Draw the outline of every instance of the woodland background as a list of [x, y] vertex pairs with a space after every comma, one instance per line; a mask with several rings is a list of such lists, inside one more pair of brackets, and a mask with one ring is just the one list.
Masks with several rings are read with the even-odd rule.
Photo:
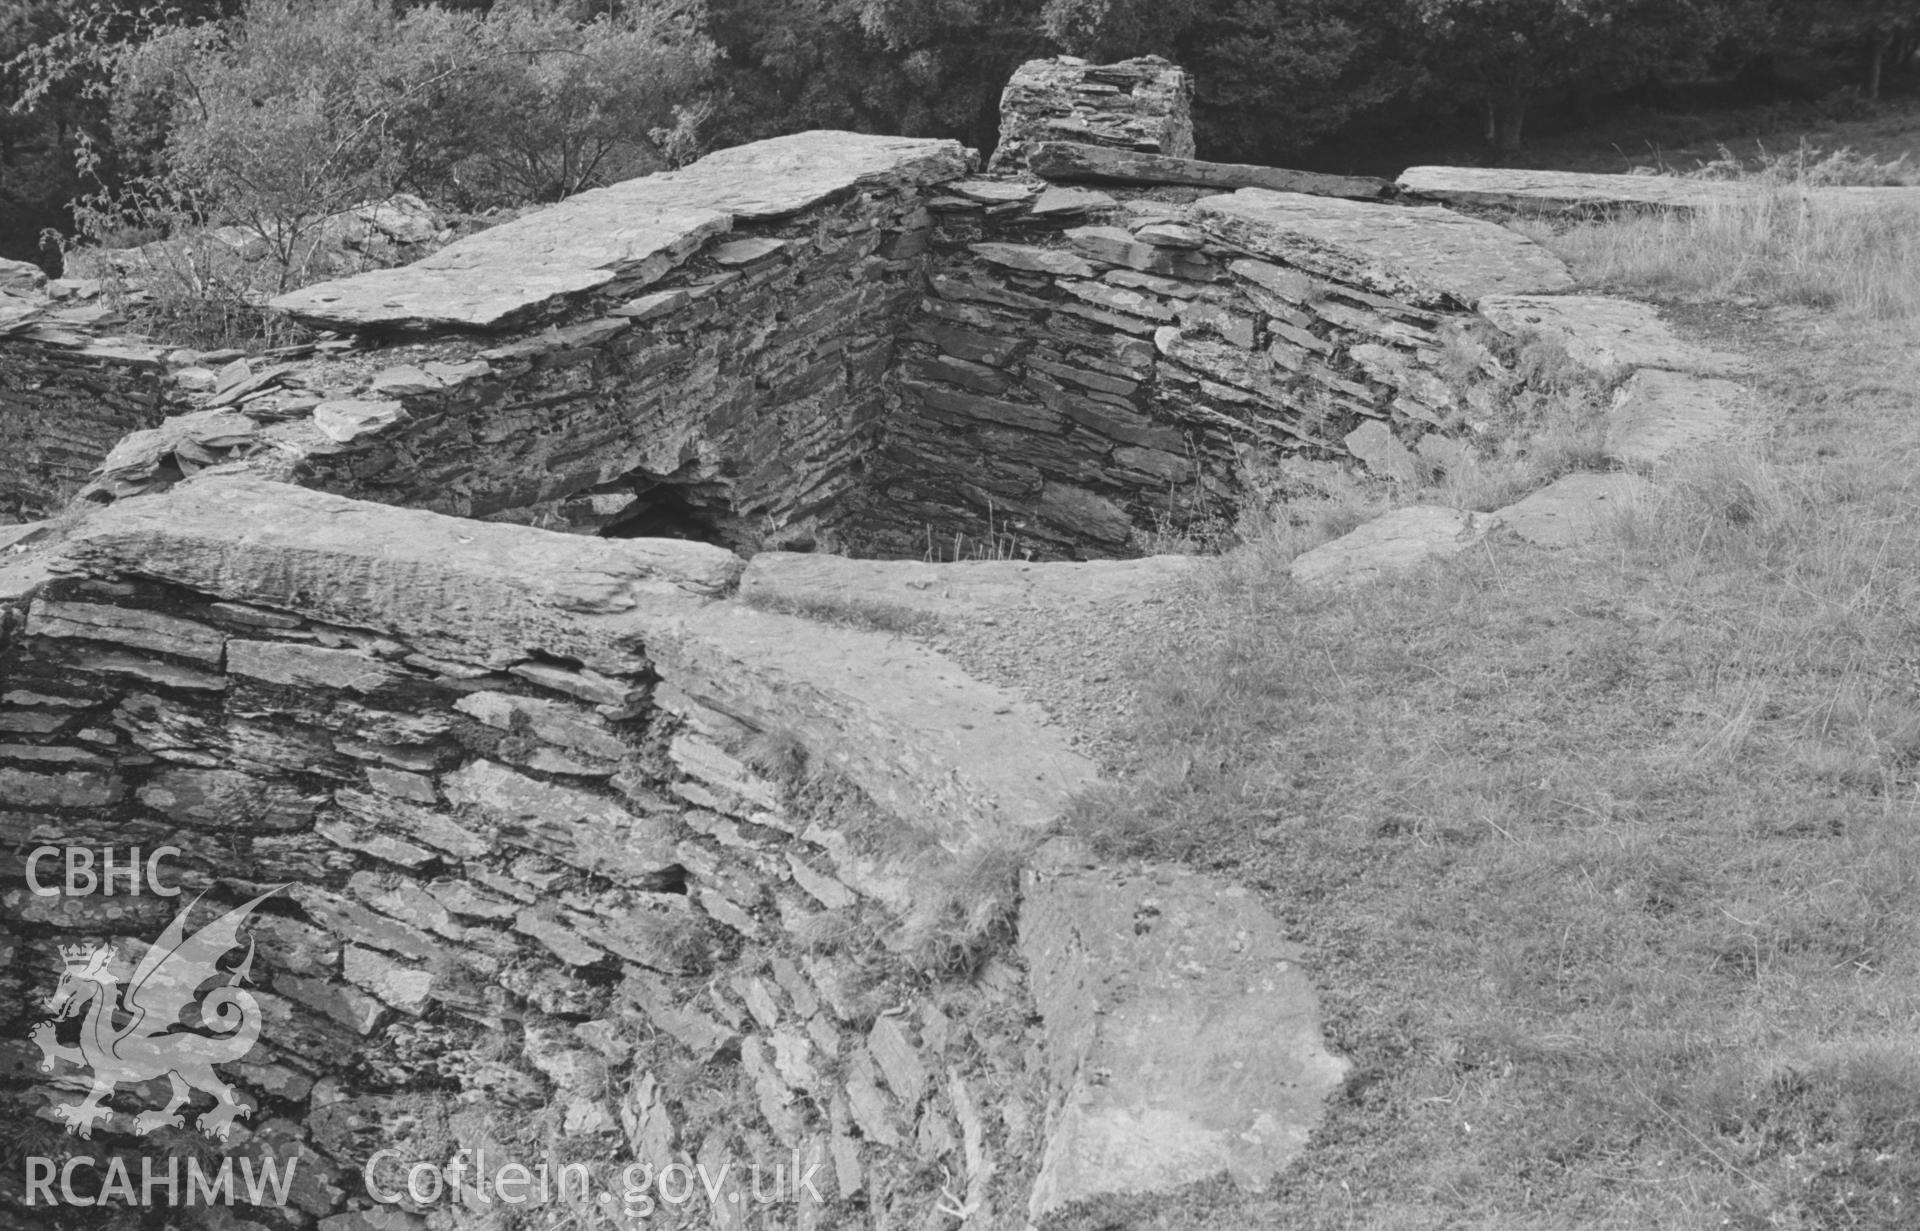
[[410, 192], [440, 210], [473, 213], [542, 202], [746, 140], [817, 127], [955, 137], [985, 152], [994, 144], [998, 93], [1019, 62], [1064, 51], [1103, 60], [1157, 52], [1194, 71], [1201, 157], [1383, 175], [1420, 161], [1526, 163], [1530, 140], [1638, 116], [1749, 108], [1758, 127], [1796, 109], [1837, 119], [1915, 93], [1920, 0], [449, 0], [0, 0], [0, 254], [58, 267], [62, 242], [141, 243], [191, 226], [237, 224], [264, 234], [291, 217], [295, 231], [355, 203]]

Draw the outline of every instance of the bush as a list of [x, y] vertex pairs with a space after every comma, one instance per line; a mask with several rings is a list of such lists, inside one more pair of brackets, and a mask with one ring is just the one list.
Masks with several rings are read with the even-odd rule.
[[241, 19], [162, 31], [119, 54], [113, 76], [115, 132], [133, 141], [163, 126], [158, 172], [116, 199], [134, 208], [114, 219], [111, 199], [95, 198], [89, 219], [96, 230], [153, 224], [137, 201], [165, 198], [198, 224], [240, 226], [264, 240], [286, 286], [302, 282], [323, 223], [356, 204], [408, 191], [457, 210], [557, 199], [611, 179], [684, 160], [694, 148], [711, 52], [690, 11], [670, 2], [636, 3], [582, 22], [561, 0], [506, 0], [485, 16], [427, 5], [396, 12], [386, 0], [249, 0]]

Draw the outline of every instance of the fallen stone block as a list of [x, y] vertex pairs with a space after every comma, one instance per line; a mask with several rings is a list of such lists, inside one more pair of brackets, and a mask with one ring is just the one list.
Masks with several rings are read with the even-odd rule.
[[1166, 1191], [1226, 1173], [1246, 1189], [1261, 1190], [1302, 1150], [1349, 1066], [1324, 1047], [1316, 997], [1294, 946], [1250, 890], [1167, 864], [1098, 869], [1068, 854], [1045, 853], [1026, 876], [1019, 942], [1044, 1025], [1050, 1099], [1048, 1135], [1027, 1213], [1036, 1221], [1072, 1202], [1108, 1195]]
[[1629, 466], [1652, 467], [1676, 455], [1732, 437], [1742, 416], [1752, 412], [1750, 392], [1742, 385], [1729, 381], [1648, 368], [1637, 371], [1620, 391], [1608, 420], [1605, 448], [1606, 458]]
[[1536, 544], [1551, 547], [1570, 547], [1596, 538], [1606, 530], [1609, 519], [1619, 516], [1650, 489], [1646, 480], [1626, 472], [1590, 473], [1569, 474], [1522, 500], [1490, 515], [1503, 527]]
[[1306, 586], [1338, 588], [1367, 582], [1389, 574], [1409, 570], [1429, 561], [1458, 555], [1480, 541], [1495, 524], [1489, 516], [1440, 506], [1413, 506], [1392, 510], [1345, 535], [1299, 555], [1290, 565], [1290, 574], [1295, 581]]
[[1478, 310], [1494, 325], [1510, 335], [1534, 334], [1560, 343], [1574, 362], [1597, 373], [1609, 374], [1639, 368], [1653, 368], [1711, 376], [1727, 376], [1744, 372], [1752, 366], [1746, 358], [1682, 340], [1670, 329], [1653, 306], [1637, 301], [1598, 296], [1497, 295], [1481, 300]]

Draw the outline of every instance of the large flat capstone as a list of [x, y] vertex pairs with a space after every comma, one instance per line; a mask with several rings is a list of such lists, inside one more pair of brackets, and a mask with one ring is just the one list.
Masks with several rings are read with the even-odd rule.
[[609, 540], [464, 519], [364, 502], [240, 474], [208, 473], [159, 494], [115, 503], [92, 514], [59, 549], [63, 558], [96, 574], [120, 573], [167, 581], [198, 592], [397, 634], [426, 653], [498, 667], [531, 657], [534, 650], [575, 658], [595, 670], [621, 672], [644, 666], [637, 615], [712, 599], [731, 590], [742, 565], [733, 554], [712, 545], [665, 539]]
[[1428, 307], [1471, 306], [1494, 294], [1551, 293], [1572, 288], [1573, 280], [1564, 262], [1545, 248], [1515, 231], [1436, 206], [1408, 207], [1250, 188], [1201, 200], [1193, 208], [1194, 220], [1217, 239], [1314, 274]]
[[[1535, 212], [1555, 212], [1630, 208], [1689, 209], [1754, 200], [1768, 190], [1756, 181], [1708, 180], [1659, 175], [1602, 174], [1499, 168], [1420, 166], [1407, 169], [1397, 180], [1403, 194], [1464, 206], [1496, 207]], [[1920, 206], [1920, 187], [1827, 187], [1810, 190], [1813, 198], [1824, 204]]]
[[682, 170], [640, 177], [576, 196], [536, 213], [463, 239], [412, 265], [309, 286], [274, 299], [271, 306], [315, 326], [354, 330], [494, 329], [513, 325], [556, 299], [584, 292], [618, 278], [642, 286], [677, 266], [712, 236], [728, 231], [736, 222], [784, 218], [850, 191], [919, 185], [957, 178], [966, 172], [967, 153], [957, 142], [825, 131], [811, 131], [719, 151]]
[[1019, 941], [1044, 1023], [1050, 1092], [1049, 1135], [1027, 1213], [1036, 1220], [1069, 1203], [1099, 1196], [1164, 1191], [1225, 1173], [1247, 1188], [1261, 1189], [1302, 1150], [1349, 1066], [1324, 1047], [1315, 993], [1294, 946], [1250, 890], [1169, 864], [1097, 869], [1067, 854], [1048, 860], [1045, 853], [1026, 880]]

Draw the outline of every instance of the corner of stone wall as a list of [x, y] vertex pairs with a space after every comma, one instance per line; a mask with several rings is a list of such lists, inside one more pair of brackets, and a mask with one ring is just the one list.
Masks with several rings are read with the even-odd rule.
[[1002, 94], [1000, 142], [989, 165], [995, 170], [1023, 167], [1027, 148], [1042, 141], [1066, 141], [1183, 158], [1193, 158], [1195, 149], [1191, 119], [1193, 80], [1185, 70], [1156, 55], [1099, 66], [1077, 57], [1065, 56], [1024, 63], [1009, 81]]

